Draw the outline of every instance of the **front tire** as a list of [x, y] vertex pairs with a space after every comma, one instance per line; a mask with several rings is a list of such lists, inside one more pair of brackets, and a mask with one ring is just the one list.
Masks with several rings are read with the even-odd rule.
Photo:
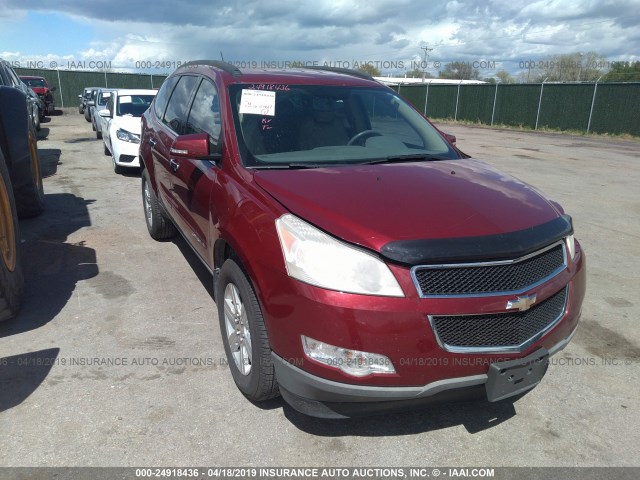
[[156, 240], [164, 240], [172, 238], [176, 235], [177, 231], [174, 225], [164, 214], [150, 183], [149, 175], [146, 169], [143, 169], [142, 176], [142, 197], [146, 223], [148, 231], [151, 237]]
[[232, 376], [239, 390], [251, 401], [258, 402], [277, 397], [279, 393], [267, 332], [257, 298], [247, 276], [234, 259], [227, 259], [223, 265], [215, 285], [219, 319], [223, 343]]
[[24, 281], [19, 252], [19, 229], [15, 202], [9, 174], [2, 151], [0, 149], [0, 322], [14, 317], [18, 312], [21, 305]]

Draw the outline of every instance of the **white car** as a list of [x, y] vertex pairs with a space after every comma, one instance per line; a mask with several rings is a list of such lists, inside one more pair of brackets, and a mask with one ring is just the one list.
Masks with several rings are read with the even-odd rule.
[[140, 168], [139, 150], [141, 127], [141, 116], [148, 108], [158, 91], [150, 89], [119, 89], [112, 92], [105, 109], [98, 112], [103, 119], [102, 130], [105, 155], [111, 155], [115, 173], [122, 173], [127, 168]]

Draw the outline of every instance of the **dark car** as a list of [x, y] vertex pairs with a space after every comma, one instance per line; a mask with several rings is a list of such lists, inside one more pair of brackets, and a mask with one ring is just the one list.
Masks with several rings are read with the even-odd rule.
[[4, 60], [0, 60], [0, 85], [2, 85], [15, 88], [24, 94], [27, 111], [32, 124], [36, 130], [39, 128], [40, 119], [39, 115], [38, 104], [30, 95], [29, 88], [17, 75], [10, 64]]
[[28, 88], [27, 95], [28, 93], [28, 99], [31, 103], [30, 112], [33, 124], [36, 131], [41, 131], [41, 121], [45, 116], [44, 112], [46, 108], [40, 96], [35, 93], [32, 88]]
[[[88, 103], [94, 91], [97, 92], [100, 87], [85, 87], [82, 94], [78, 95], [80, 101], [79, 105], [78, 110], [80, 114], [84, 114]], [[86, 119], [86, 114], [85, 117]]]
[[585, 255], [573, 234], [572, 220], [560, 207], [529, 186], [466, 155], [400, 96], [365, 74], [338, 69], [263, 70], [243, 71], [222, 62], [191, 62], [168, 77], [143, 119], [140, 147], [143, 204], [148, 231], [154, 239], [170, 238], [179, 231], [212, 274], [222, 338], [233, 380], [248, 400], [263, 401], [279, 394], [298, 411], [321, 417], [342, 417], [480, 394], [493, 402], [523, 394], [543, 380], [549, 357], [565, 347], [576, 331], [586, 286]]
[[92, 118], [93, 110], [95, 106], [97, 95], [100, 89], [99, 86], [95, 88], [91, 89], [90, 93], [85, 103], [84, 112], [84, 117], [87, 122], [92, 122]]
[[42, 115], [52, 115], [55, 111], [55, 103], [53, 94], [56, 90], [55, 86], [50, 87], [47, 81], [44, 77], [32, 76], [20, 76], [20, 79], [38, 95], [44, 104], [45, 107]]

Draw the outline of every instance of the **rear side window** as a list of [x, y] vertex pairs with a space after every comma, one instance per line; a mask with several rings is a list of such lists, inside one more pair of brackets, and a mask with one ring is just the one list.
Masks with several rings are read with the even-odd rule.
[[172, 92], [179, 78], [178, 76], [174, 76], [165, 80], [157, 94], [155, 101], [154, 108], [155, 113], [158, 119], [162, 119], [164, 115], [166, 107]]
[[182, 133], [182, 129], [186, 120], [187, 111], [192, 94], [200, 81], [200, 77], [185, 75], [180, 78], [175, 88], [167, 105], [166, 111], [164, 115], [163, 122], [165, 124], [175, 132], [179, 134]]
[[218, 93], [214, 84], [207, 80], [203, 80], [197, 92], [186, 124], [184, 133], [187, 134], [206, 132], [209, 136], [211, 150], [214, 151], [218, 143], [221, 129], [221, 124]]

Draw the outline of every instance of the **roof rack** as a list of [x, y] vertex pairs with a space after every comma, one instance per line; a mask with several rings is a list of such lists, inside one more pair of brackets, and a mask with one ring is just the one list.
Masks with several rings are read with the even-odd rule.
[[373, 77], [366, 73], [356, 70], [344, 68], [337, 67], [323, 66], [308, 66], [304, 68], [315, 70], [327, 71], [331, 72], [344, 74], [361, 78], [369, 80], [374, 80]]
[[241, 76], [242, 72], [235, 66], [229, 63], [223, 61], [211, 60], [194, 60], [181, 65], [184, 66], [188, 66], [205, 65], [214, 67], [222, 70], [234, 76], [234, 77]]

